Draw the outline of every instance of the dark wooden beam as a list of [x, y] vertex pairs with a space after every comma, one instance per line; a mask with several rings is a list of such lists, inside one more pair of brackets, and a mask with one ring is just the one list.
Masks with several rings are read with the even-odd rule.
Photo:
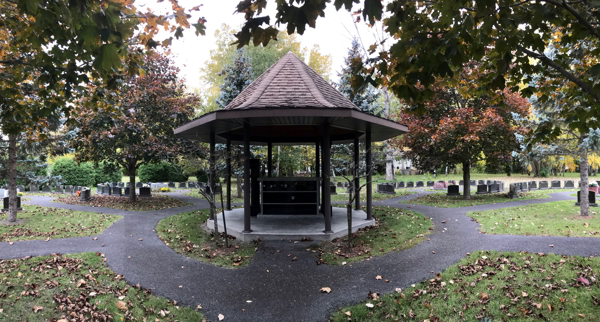
[[[320, 178], [321, 171], [320, 148], [320, 143], [317, 141], [315, 144], [315, 176], [316, 178]], [[322, 188], [323, 190], [322, 182], [320, 179], [318, 182], [318, 187], [319, 191], [321, 191], [319, 194], [319, 202], [322, 206], [321, 200], [322, 202]]]
[[247, 233], [251, 233], [251, 199], [250, 190], [251, 186], [250, 179], [250, 127], [249, 123], [245, 122], [244, 125], [244, 188], [244, 230], [243, 232]]
[[[217, 177], [216, 179], [216, 169], [215, 150], [216, 138], [214, 132], [211, 132], [210, 137], [209, 168], [209, 173], [210, 179], [209, 186], [211, 193], [214, 198]], [[211, 219], [215, 220], [214, 219], [215, 214], [214, 214], [212, 208], [210, 212]]]
[[372, 174], [373, 170], [372, 163], [371, 140], [371, 132], [369, 128], [366, 133], [365, 145], [366, 149], [366, 160], [367, 182], [367, 197], [366, 195], [367, 203], [367, 220], [372, 220]]
[[354, 140], [354, 171], [355, 171], [354, 175], [356, 176], [354, 181], [355, 203], [355, 208], [356, 210], [360, 210], [360, 193], [359, 189], [360, 185], [360, 181], [359, 177], [360, 175], [359, 168], [360, 170], [359, 147], [359, 138], [357, 135]]
[[227, 199], [226, 208], [227, 210], [231, 210], [231, 189], [232, 169], [231, 140], [227, 140]]
[[272, 177], [272, 142], [271, 139], [268, 143], [268, 164], [267, 162], [268, 177]]
[[332, 221], [331, 214], [331, 196], [329, 186], [330, 188], [330, 156], [331, 146], [330, 129], [330, 125], [326, 119], [323, 125], [323, 211], [325, 222], [325, 233], [332, 233], [331, 225]]

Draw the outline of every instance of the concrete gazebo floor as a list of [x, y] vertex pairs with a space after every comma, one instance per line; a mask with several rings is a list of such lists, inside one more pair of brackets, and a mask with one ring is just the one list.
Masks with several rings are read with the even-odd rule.
[[[225, 211], [225, 216], [228, 235], [234, 236], [239, 240], [246, 242], [258, 239], [263, 240], [300, 240], [304, 238], [309, 238], [316, 241], [329, 241], [347, 235], [347, 223], [346, 208], [334, 208], [332, 211], [332, 229], [333, 233], [324, 234], [324, 219], [322, 214], [316, 215], [259, 215], [251, 218], [251, 226], [252, 232], [248, 233], [243, 233], [244, 225], [244, 209], [240, 208], [229, 211]], [[361, 210], [353, 210], [352, 231], [355, 232], [361, 228], [370, 226], [375, 224], [375, 220], [366, 220], [367, 214]], [[218, 223], [219, 231], [223, 233], [223, 227], [222, 214], [218, 213]], [[208, 219], [205, 229], [212, 231], [214, 226], [213, 220]]]

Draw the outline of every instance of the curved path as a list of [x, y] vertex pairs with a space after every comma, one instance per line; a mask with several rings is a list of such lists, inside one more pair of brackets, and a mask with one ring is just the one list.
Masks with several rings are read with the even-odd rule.
[[[175, 193], [169, 195], [194, 204], [189, 206], [158, 211], [140, 212], [53, 203], [51, 197], [33, 197], [30, 203], [43, 206], [120, 215], [124, 217], [97, 236], [39, 241], [19, 241], [10, 246], [6, 243], [0, 243], [0, 258], [16, 258], [61, 253], [72, 253], [94, 251], [104, 253], [111, 268], [124, 276], [128, 282], [150, 289], [155, 293], [192, 307], [200, 304], [207, 318], [216, 322], [218, 314], [223, 314], [226, 321], [327, 321], [331, 313], [343, 306], [354, 304], [366, 299], [369, 291], [386, 293], [393, 292], [398, 286], [403, 288], [426, 279], [456, 263], [468, 253], [478, 250], [525, 251], [587, 256], [600, 255], [600, 238], [521, 236], [480, 234], [477, 229], [479, 225], [464, 214], [469, 211], [494, 209], [572, 199], [571, 192], [554, 192], [549, 199], [526, 200], [459, 208], [443, 208], [397, 203], [401, 200], [417, 198], [428, 192], [420, 193], [372, 203], [376, 205], [408, 209], [420, 212], [434, 220], [434, 230], [429, 239], [405, 251], [393, 252], [364, 261], [343, 266], [316, 265], [316, 255], [306, 250], [308, 243], [270, 242], [263, 241], [249, 266], [241, 269], [221, 268], [186, 257], [176, 253], [159, 240], [154, 230], [159, 220], [179, 213], [206, 208], [208, 204], [202, 200]], [[333, 291], [329, 294], [320, 293], [319, 288], [329, 286]], [[374, 278], [379, 274], [390, 283]], [[291, 261], [288, 253], [298, 260]]]

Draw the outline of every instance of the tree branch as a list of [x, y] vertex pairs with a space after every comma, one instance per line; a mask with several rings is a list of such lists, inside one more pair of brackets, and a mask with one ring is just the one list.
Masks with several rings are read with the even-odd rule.
[[562, 7], [566, 9], [568, 11], [587, 29], [595, 36], [600, 39], [600, 31], [593, 27], [590, 22], [581, 15], [581, 13], [571, 6], [564, 0], [561, 2], [553, 0], [543, 0], [546, 2], [554, 5], [558, 7]]

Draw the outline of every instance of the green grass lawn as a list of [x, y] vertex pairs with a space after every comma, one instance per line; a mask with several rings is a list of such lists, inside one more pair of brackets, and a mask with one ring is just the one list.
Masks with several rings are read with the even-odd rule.
[[[160, 221], [157, 226], [157, 233], [159, 238], [168, 246], [179, 253], [193, 258], [219, 266], [226, 267], [243, 267], [249, 264], [256, 249], [255, 243], [243, 243], [233, 239], [230, 236], [228, 249], [223, 246], [224, 242], [223, 233], [217, 240], [213, 234], [204, 230], [201, 226], [205, 224], [209, 216], [208, 210], [199, 210], [197, 211], [187, 212], [166, 218]], [[221, 221], [220, 212], [218, 208], [219, 218]]]
[[[331, 321], [337, 322], [356, 321], [371, 322], [388, 321], [485, 321], [599, 321], [600, 290], [599, 276], [600, 258], [589, 258], [561, 256], [550, 254], [539, 254], [504, 252], [475, 252], [435, 277], [412, 287], [390, 294], [382, 296], [370, 292], [367, 302], [344, 308], [333, 314]], [[375, 276], [366, 276], [371, 279], [375, 280]]]
[[149, 198], [139, 198], [134, 202], [130, 202], [127, 196], [92, 195], [92, 196], [90, 201], [84, 202], [80, 201], [80, 197], [74, 196], [61, 197], [54, 200], [54, 202], [66, 204], [78, 205], [94, 207], [102, 207], [132, 211], [152, 211], [186, 206], [191, 204], [172, 197], [154, 194]]
[[550, 198], [549, 193], [554, 193], [568, 191], [576, 191], [574, 190], [540, 190], [521, 193], [521, 197], [514, 199], [507, 198], [507, 193], [500, 193], [481, 195], [472, 195], [470, 200], [464, 200], [462, 196], [447, 196], [445, 192], [431, 194], [410, 200], [400, 201], [400, 203], [417, 204], [445, 208], [452, 208], [473, 206], [487, 204], [491, 204], [507, 202], [519, 200], [545, 199]]
[[330, 242], [325, 242], [317, 247], [313, 245], [313, 249], [317, 248], [320, 253], [320, 261], [327, 264], [334, 265], [356, 261], [375, 256], [382, 255], [391, 251], [398, 251], [409, 248], [423, 241], [431, 231], [432, 223], [430, 219], [417, 212], [389, 207], [373, 207], [374, 215], [377, 221], [377, 225], [364, 228], [355, 233], [353, 239], [353, 248], [348, 250], [347, 243], [347, 236]]
[[[410, 195], [418, 193], [418, 191], [406, 189], [395, 189], [396, 195], [390, 194], [376, 193], [376, 184], [373, 184], [373, 189], [372, 200], [376, 201], [381, 200], [385, 200], [402, 196]], [[345, 192], [347, 188], [337, 188], [338, 194], [336, 195], [332, 195], [331, 198], [332, 201], [343, 201], [348, 202], [348, 194], [339, 192]], [[360, 199], [362, 202], [366, 202], [366, 190], [364, 187], [360, 192]]]
[[600, 216], [595, 212], [596, 208], [590, 207], [590, 216], [584, 217], [579, 215], [579, 207], [574, 205], [574, 201], [559, 201], [547, 203], [498, 209], [493, 210], [468, 212], [468, 215], [476, 220], [481, 226], [480, 231], [490, 234], [527, 235], [558, 236], [585, 237], [600, 237]]
[[178, 306], [175, 302], [153, 295], [150, 290], [142, 289], [138, 286], [127, 285], [122, 275], [118, 275], [105, 265], [102, 253], [83, 253], [72, 255], [57, 255], [10, 260], [0, 260], [0, 321], [75, 321], [71, 315], [77, 316], [77, 321], [171, 321], [203, 321], [203, 315], [199, 312], [187, 307]]
[[7, 214], [3, 212], [0, 216], [2, 220], [2, 224], [0, 224], [0, 241], [14, 241], [27, 240], [52, 239], [98, 235], [103, 232], [105, 228], [109, 227], [116, 221], [122, 218], [121, 216], [54, 208], [31, 205], [23, 205], [23, 211], [17, 212], [17, 220], [23, 220], [23, 223], [11, 226], [6, 224]]

